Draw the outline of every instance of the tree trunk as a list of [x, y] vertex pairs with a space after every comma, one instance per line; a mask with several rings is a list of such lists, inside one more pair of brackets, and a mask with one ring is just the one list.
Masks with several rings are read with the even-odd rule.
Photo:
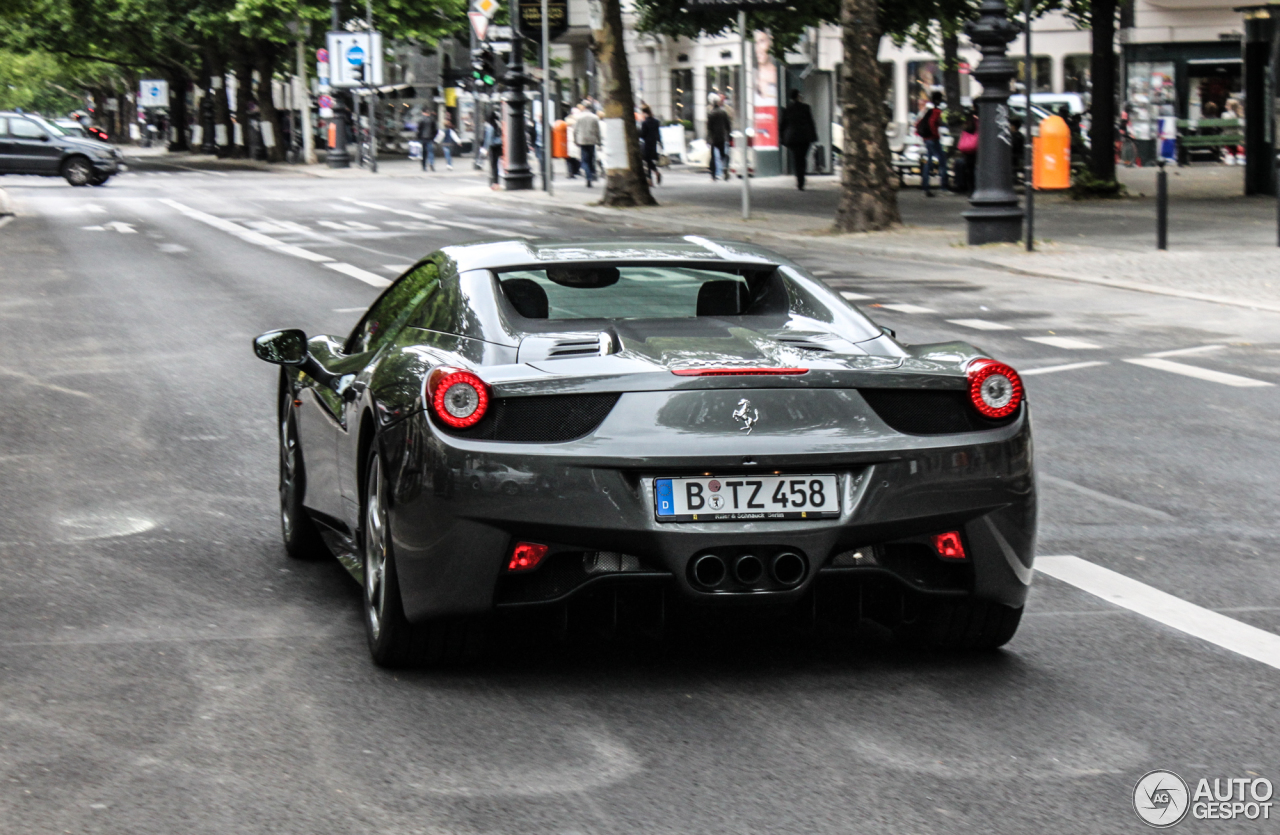
[[1115, 161], [1116, 126], [1117, 117], [1116, 106], [1117, 71], [1114, 47], [1117, 0], [1093, 0], [1091, 17], [1092, 29], [1092, 47], [1091, 70], [1092, 83], [1090, 136], [1091, 146], [1090, 172], [1095, 179], [1108, 182], [1115, 181], [1116, 172]]
[[620, 0], [603, 0], [603, 29], [593, 32], [597, 68], [601, 75], [601, 90], [604, 102], [604, 118], [601, 122], [602, 139], [606, 150], [611, 144], [608, 138], [615, 136], [620, 127], [624, 135], [626, 159], [619, 159], [612, 155], [608, 156], [605, 189], [602, 204], [608, 206], [656, 206], [644, 173], [635, 118], [635, 107], [629, 67], [623, 40], [624, 35]]
[[890, 154], [886, 133], [886, 116], [881, 90], [880, 70], [877, 58], [881, 34], [877, 18], [878, 0], [842, 0], [841, 23], [843, 34], [843, 71], [841, 103], [844, 135], [841, 195], [835, 218], [836, 231], [855, 232], [882, 230], [900, 222], [897, 197], [890, 174]]
[[190, 151], [188, 128], [188, 119], [187, 96], [189, 81], [185, 72], [181, 70], [171, 70], [167, 74], [169, 84], [170, 118], [169, 122], [172, 132], [172, 139], [166, 137], [169, 152]]
[[276, 47], [272, 44], [263, 42], [258, 44], [256, 52], [256, 67], [259, 77], [257, 96], [259, 107], [261, 137], [268, 162], [280, 162], [284, 159], [280, 138], [278, 112], [274, 105], [273, 92], [273, 81], [275, 61], [277, 56]]
[[226, 83], [227, 65], [224, 55], [219, 51], [211, 47], [206, 54], [210, 71], [210, 92], [213, 97], [214, 119], [214, 139], [216, 146], [215, 154], [220, 157], [225, 157], [231, 154], [233, 131], [230, 109], [227, 96]]
[[947, 21], [942, 21], [943, 76], [946, 102], [946, 123], [953, 136], [957, 137], [963, 128], [965, 120], [961, 107], [961, 81], [958, 51], [958, 28]]
[[232, 148], [231, 156], [238, 158], [249, 157], [252, 148], [249, 103], [252, 96], [252, 65], [247, 54], [243, 48], [237, 48], [233, 51], [231, 64], [236, 82], [235, 121], [239, 128], [239, 136], [238, 141], [235, 135], [237, 131], [233, 128], [230, 140]]

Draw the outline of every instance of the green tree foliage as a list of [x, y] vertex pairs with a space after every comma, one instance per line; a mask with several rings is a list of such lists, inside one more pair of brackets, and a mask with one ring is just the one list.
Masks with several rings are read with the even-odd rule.
[[0, 110], [21, 109], [53, 115], [61, 115], [84, 106], [82, 90], [87, 82], [100, 76], [107, 68], [101, 65], [65, 60], [51, 54], [39, 51], [22, 54], [7, 50], [0, 50]]

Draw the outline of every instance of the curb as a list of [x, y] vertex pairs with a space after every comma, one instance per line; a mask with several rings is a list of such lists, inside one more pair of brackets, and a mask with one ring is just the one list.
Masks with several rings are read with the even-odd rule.
[[[737, 226], [708, 220], [686, 221], [682, 219], [653, 217], [638, 213], [632, 214], [627, 210], [587, 205], [571, 205], [552, 203], [544, 199], [539, 201], [551, 212], [560, 211], [597, 218], [630, 219], [640, 225], [658, 226], [679, 234], [704, 234], [709, 230], [727, 233], [749, 241], [756, 236], [786, 241], [790, 243], [828, 243], [863, 255], [926, 263], [983, 268], [1023, 276], [1095, 285], [1156, 295], [1206, 302], [1252, 310], [1280, 313], [1280, 304], [1249, 300], [1156, 286], [1138, 282], [1077, 274], [1043, 268], [1036, 269], [1011, 265], [970, 255], [958, 255], [877, 244], [866, 244], [832, 235], [823, 237]], [[521, 192], [521, 200], [528, 201], [527, 192]]]
[[12, 201], [5, 190], [0, 187], [0, 217], [11, 216], [15, 214]]

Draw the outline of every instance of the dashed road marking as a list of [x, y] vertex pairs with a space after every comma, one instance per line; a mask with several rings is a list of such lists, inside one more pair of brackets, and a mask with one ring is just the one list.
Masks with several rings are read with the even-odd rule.
[[1080, 338], [1060, 336], [1028, 336], [1023, 339], [1057, 348], [1069, 350], [1094, 350], [1101, 349], [1099, 345]]
[[1271, 387], [1272, 383], [1242, 376], [1198, 367], [1160, 358], [1146, 357], [1142, 358], [1125, 359], [1125, 362], [1181, 375], [1193, 378], [1235, 387]]
[[1214, 344], [1210, 344], [1186, 348], [1150, 353], [1146, 354], [1147, 357], [1161, 358], [1166, 357], [1190, 355], [1209, 352], [1225, 349], [1226, 345]]
[[1089, 361], [1022, 370], [1018, 370], [1021, 376], [1028, 376], [1076, 370], [1107, 365], [1108, 363], [1100, 361]]
[[343, 198], [348, 202], [359, 206], [417, 219], [415, 220], [429, 221], [437, 219], [434, 216], [408, 210], [397, 209], [373, 203], [357, 200], [353, 198]]
[[358, 221], [337, 221], [321, 220], [316, 223], [321, 226], [339, 231], [377, 231], [379, 227]]
[[436, 223], [430, 223], [410, 220], [412, 221], [384, 221], [385, 225], [410, 231], [417, 231], [444, 230], [446, 227]]
[[386, 264], [382, 266], [388, 270], [397, 274], [402, 273], [413, 266], [410, 264]]
[[349, 264], [341, 262], [330, 262], [324, 264], [325, 267], [347, 275], [375, 287], [388, 287], [392, 282], [382, 277]]
[[931, 308], [908, 303], [889, 303], [878, 305], [880, 307], [902, 313], [909, 314], [923, 314], [936, 313], [937, 311]]
[[1036, 569], [1040, 572], [1184, 633], [1273, 667], [1280, 670], [1280, 636], [1191, 603], [1121, 574], [1074, 556], [1037, 557]]
[[369, 308], [366, 307], [352, 307], [348, 308], [333, 309], [335, 313], [350, 313], [363, 312]]
[[504, 229], [500, 229], [482, 225], [460, 221], [442, 220], [436, 221], [448, 226], [471, 230], [483, 233], [501, 236], [506, 235], [524, 238], [532, 238], [536, 236]]
[[869, 295], [848, 291], [840, 291], [840, 294], [844, 299], [852, 301], [864, 300], [874, 298]]
[[830, 270], [814, 269], [808, 270], [812, 275], [817, 276], [831, 276], [836, 274], [834, 271]]
[[172, 208], [191, 218], [233, 235], [247, 242], [274, 250], [278, 252], [318, 263], [331, 262], [332, 258], [292, 245], [281, 242], [264, 234], [252, 230], [230, 221], [197, 210], [167, 198], [160, 198], [159, 202]]
[[977, 330], [990, 331], [1014, 330], [1011, 326], [1000, 323], [982, 319], [951, 319], [946, 321], [950, 323]]

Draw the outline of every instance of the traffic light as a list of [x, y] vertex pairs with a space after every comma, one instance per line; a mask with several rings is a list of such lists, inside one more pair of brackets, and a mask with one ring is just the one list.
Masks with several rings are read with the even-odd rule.
[[496, 83], [499, 76], [496, 65], [498, 60], [496, 55], [493, 51], [486, 48], [480, 48], [472, 51], [472, 77], [477, 85], [483, 85], [490, 88]]
[[359, 86], [363, 86], [365, 79], [365, 64], [361, 63], [353, 68], [353, 75]]

